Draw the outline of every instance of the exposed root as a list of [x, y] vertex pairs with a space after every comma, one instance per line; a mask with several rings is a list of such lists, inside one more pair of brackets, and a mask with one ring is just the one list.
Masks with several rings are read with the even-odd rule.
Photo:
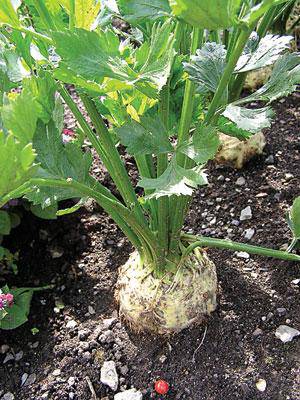
[[214, 264], [210, 261], [205, 253], [200, 255], [198, 251], [198, 256], [194, 253], [188, 256], [179, 267], [176, 274], [169, 273], [162, 279], [156, 278], [146, 265], [142, 265], [138, 253], [133, 253], [128, 261], [120, 270], [116, 296], [120, 306], [120, 317], [128, 323], [131, 328], [137, 331], [149, 331], [160, 334], [169, 334], [178, 332], [194, 324], [198, 324], [204, 321], [206, 316], [216, 309], [217, 278]]

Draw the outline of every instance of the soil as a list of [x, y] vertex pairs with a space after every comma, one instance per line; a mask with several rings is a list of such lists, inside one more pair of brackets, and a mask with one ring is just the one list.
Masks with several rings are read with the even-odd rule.
[[[114, 392], [100, 382], [100, 370], [104, 360], [115, 360], [120, 380], [120, 389], [134, 387], [142, 391], [145, 399], [233, 400], [237, 399], [266, 400], [300, 400], [300, 338], [284, 345], [274, 334], [277, 327], [283, 323], [300, 330], [300, 287], [291, 281], [300, 278], [299, 264], [252, 256], [246, 260], [227, 251], [209, 250], [209, 254], [217, 267], [219, 282], [218, 308], [204, 326], [186, 330], [172, 337], [154, 337], [133, 332], [119, 320], [113, 294], [119, 266], [126, 261], [132, 249], [120, 231], [95, 203], [90, 203], [75, 214], [52, 221], [42, 221], [25, 212], [21, 224], [7, 240], [5, 244], [13, 251], [19, 251], [19, 274], [8, 278], [8, 285], [29, 286], [55, 285], [54, 289], [35, 294], [28, 323], [13, 331], [1, 331], [0, 336], [0, 396], [11, 391], [17, 400], [45, 399], [62, 400], [113, 399]], [[270, 130], [266, 131], [267, 143], [265, 154], [249, 162], [242, 171], [208, 165], [210, 185], [196, 192], [185, 229], [192, 232], [244, 241], [245, 229], [254, 228], [256, 232], [250, 242], [274, 248], [286, 247], [291, 237], [285, 219], [285, 213], [295, 197], [300, 194], [300, 113], [299, 94], [295, 94], [275, 105], [279, 115]], [[170, 383], [170, 392], [162, 398], [154, 393], [153, 384], [159, 377]], [[253, 215], [251, 220], [239, 222], [240, 211], [250, 204]], [[267, 385], [264, 393], [258, 390], [255, 383], [260, 379], [265, 379]], [[94, 172], [107, 182], [102, 169], [98, 167]], [[4, 361], [8, 354], [18, 355], [17, 360]], [[239, 177], [245, 177], [245, 184], [239, 187], [236, 182]], [[86, 380], [89, 379], [96, 393], [95, 398]], [[67, 119], [68, 128], [73, 124]]]

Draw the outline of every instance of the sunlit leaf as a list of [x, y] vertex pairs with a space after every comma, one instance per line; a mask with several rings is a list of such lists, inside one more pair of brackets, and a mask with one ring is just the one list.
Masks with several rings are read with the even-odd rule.
[[199, 0], [170, 0], [169, 2], [175, 15], [192, 25], [198, 27], [213, 30], [233, 26], [235, 17], [236, 16], [240, 6], [241, 0], [211, 0], [207, 1]]
[[238, 128], [254, 133], [256, 133], [263, 129], [271, 126], [271, 118], [275, 115], [273, 111], [270, 107], [266, 107], [257, 109], [250, 109], [236, 106], [229, 104], [223, 113], [224, 116], [232, 121], [236, 124]]
[[118, 7], [120, 12], [124, 19], [134, 25], [143, 24], [141, 23], [152, 21], [159, 18], [170, 15], [171, 11], [168, 0], [117, 0]]
[[168, 138], [168, 134], [165, 128], [159, 118], [155, 119], [147, 117], [142, 117], [140, 123], [133, 120], [131, 122], [124, 125], [120, 128], [116, 129], [116, 132], [120, 139], [122, 144], [126, 146], [129, 153], [135, 155], [156, 154], [168, 152], [173, 150]]
[[289, 44], [293, 37], [291, 36], [282, 36], [269, 34], [264, 37], [260, 40], [258, 47], [252, 52], [247, 52], [242, 55], [238, 61], [235, 72], [246, 72], [267, 66], [273, 64], [280, 56], [283, 52], [289, 48]]
[[197, 167], [192, 169], [185, 169], [179, 166], [176, 162], [176, 158], [174, 157], [169, 164], [167, 168], [162, 175], [155, 179], [149, 178], [143, 178], [139, 181], [138, 185], [142, 187], [146, 190], [154, 191], [151, 195], [147, 196], [148, 199], [174, 195], [178, 196], [182, 195], [191, 196], [194, 188], [207, 184], [207, 179], [201, 167]]
[[184, 154], [195, 161], [198, 164], [202, 164], [206, 163], [209, 159], [213, 159], [220, 145], [219, 138], [215, 128], [208, 126], [200, 126], [193, 135], [189, 141], [182, 144], [178, 147], [178, 151]]

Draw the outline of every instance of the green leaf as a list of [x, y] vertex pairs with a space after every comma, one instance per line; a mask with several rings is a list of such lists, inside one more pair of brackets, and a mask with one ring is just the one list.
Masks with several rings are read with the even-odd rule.
[[1, 114], [5, 128], [13, 133], [14, 136], [19, 140], [21, 144], [25, 145], [32, 141], [33, 136], [35, 132], [38, 115], [37, 113], [35, 101], [31, 95], [28, 91], [23, 90], [20, 94], [16, 94], [5, 99]]
[[[67, 82], [73, 82], [79, 85], [84, 89], [93, 90], [101, 94], [123, 89], [127, 90], [135, 88], [150, 97], [157, 98], [160, 90], [165, 84], [168, 78], [175, 53], [173, 47], [174, 38], [170, 31], [170, 25], [166, 24], [153, 27], [155, 33], [151, 41], [149, 49], [149, 58], [145, 61], [144, 65], [140, 65], [135, 68], [134, 64], [129, 65], [128, 58], [122, 59], [119, 49], [119, 38], [113, 32], [109, 31], [99, 33], [86, 31], [81, 29], [77, 29], [73, 32], [59, 32], [53, 33], [57, 52], [62, 59], [56, 75]], [[104, 82], [104, 78], [111, 78], [109, 79]], [[118, 86], [114, 83], [117, 82]]]
[[210, 126], [200, 126], [193, 135], [189, 142], [182, 143], [177, 150], [192, 159], [198, 164], [205, 164], [209, 159], [213, 159], [219, 148], [220, 144], [219, 138], [215, 128]]
[[280, 56], [283, 52], [289, 48], [290, 41], [294, 38], [291, 36], [282, 36], [269, 34], [262, 38], [258, 46], [254, 52], [247, 52], [241, 56], [239, 60], [235, 69], [235, 72], [241, 73], [242, 72], [246, 72], [267, 66], [272, 65]]
[[[35, 149], [37, 153], [37, 160], [41, 165], [35, 177], [54, 179], [66, 179], [71, 178], [81, 183], [89, 185], [95, 185], [95, 180], [89, 176], [89, 171], [92, 161], [91, 153], [83, 153], [80, 147], [73, 143], [63, 144], [61, 134], [56, 127], [54, 122], [51, 120], [47, 126], [40, 121], [37, 128], [33, 143]], [[34, 187], [32, 192], [26, 194], [26, 198], [35, 205], [39, 204], [44, 208], [49, 207], [61, 200], [72, 198], [81, 198], [80, 194], [76, 191], [72, 189], [40, 187]], [[51, 153], [49, 150], [51, 147]]]
[[207, 181], [206, 174], [203, 173], [202, 167], [198, 167], [188, 170], [181, 167], [176, 163], [176, 158], [174, 157], [169, 164], [167, 168], [162, 175], [155, 179], [149, 178], [143, 178], [139, 181], [138, 185], [146, 190], [155, 191], [146, 197], [148, 199], [174, 195], [180, 196], [181, 195], [191, 196], [193, 192], [193, 189], [200, 185], [206, 185]]
[[226, 50], [223, 44], [211, 43], [209, 42], [204, 44], [202, 48], [196, 51], [196, 55], [191, 57], [191, 62], [187, 63], [184, 63], [184, 67], [185, 71], [189, 74], [190, 79], [198, 84], [200, 92], [215, 92], [219, 83], [223, 73], [226, 66]]
[[249, 109], [241, 107], [236, 106], [229, 104], [223, 113], [224, 116], [234, 122], [237, 126], [237, 128], [248, 131], [252, 133], [257, 133], [263, 129], [271, 126], [271, 118], [275, 115], [273, 110], [269, 107], [266, 107], [258, 109]]
[[93, 23], [94, 23], [97, 16], [100, 10], [101, 6], [100, 1], [98, 0], [75, 0], [75, 26], [78, 28], [84, 28], [82, 29], [90, 30]]
[[154, 119], [150, 117], [142, 117], [140, 123], [133, 120], [130, 122], [115, 130], [120, 139], [122, 144], [126, 146], [129, 154], [137, 155], [156, 154], [171, 152], [173, 149], [168, 137], [168, 134], [160, 119]]
[[9, 25], [13, 27], [17, 27], [20, 25], [19, 22], [18, 16], [13, 7], [11, 0], [1, 0], [0, 11], [0, 26], [4, 24]]
[[56, 212], [56, 215], [59, 216], [67, 215], [77, 211], [79, 209], [85, 204], [88, 199], [89, 198], [85, 197], [81, 199], [73, 206], [65, 209], [61, 209]]
[[0, 320], [0, 329], [8, 330], [16, 328], [27, 322], [28, 318], [27, 319], [30, 309], [30, 305], [33, 293], [32, 289], [22, 288], [17, 289], [10, 289], [9, 293], [13, 294], [14, 298], [14, 304], [7, 309], [7, 314], [4, 318]]
[[290, 54], [286, 54], [281, 57], [277, 60], [275, 64], [271, 75], [267, 83], [251, 95], [242, 99], [238, 100], [235, 104], [241, 104], [250, 102], [255, 101], [265, 101], [269, 103], [282, 97], [287, 96], [293, 92], [297, 89], [297, 85], [300, 81], [300, 53], [292, 53]]
[[255, 5], [245, 17], [243, 20], [245, 22], [249, 25], [251, 25], [264, 15], [272, 8], [276, 6], [287, 2], [289, 0], [263, 0], [265, 1], [261, 1], [258, 5]]
[[37, 205], [31, 204], [30, 211], [36, 216], [42, 219], [50, 220], [55, 219], [57, 219], [57, 203], [55, 203], [48, 207], [42, 208], [42, 206], [38, 204]]
[[241, 0], [211, 0], [207, 1], [201, 0], [170, 0], [169, 2], [174, 14], [188, 23], [194, 26], [211, 30], [214, 30], [222, 28], [228, 28], [233, 25], [241, 2]]
[[218, 131], [219, 131], [229, 136], [235, 137], [239, 139], [240, 140], [245, 140], [251, 137], [252, 133], [246, 130], [238, 128], [236, 124], [231, 121], [227, 118], [221, 115], [218, 119], [217, 125]]
[[293, 232], [294, 238], [300, 240], [300, 196], [298, 196], [294, 201], [292, 207], [290, 211], [290, 215], [291, 227]]
[[8, 212], [0, 210], [0, 235], [9, 235], [9, 234], [11, 230], [11, 221]]
[[171, 12], [168, 0], [117, 0], [118, 7], [121, 14], [126, 21], [133, 25], [139, 25], [148, 22], [148, 23], [162, 17], [169, 16]]
[[16, 189], [34, 175], [37, 167], [34, 163], [34, 160], [36, 155], [31, 143], [24, 145], [16, 141], [12, 134], [5, 136], [4, 133], [0, 132], [0, 169], [1, 173], [0, 180], [0, 197], [3, 196]]
[[27, 71], [23, 65], [21, 60], [17, 53], [12, 49], [3, 49], [2, 52], [0, 47], [0, 69], [1, 69], [7, 74], [8, 78], [11, 82], [18, 82], [22, 81], [22, 79], [28, 76], [29, 76], [29, 71]]

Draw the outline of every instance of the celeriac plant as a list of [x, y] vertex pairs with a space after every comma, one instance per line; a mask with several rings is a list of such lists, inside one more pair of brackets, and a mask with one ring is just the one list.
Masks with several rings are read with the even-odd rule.
[[[2, 0], [0, 14], [2, 38], [2, 54], [13, 53], [16, 61], [12, 65], [4, 55], [0, 70], [2, 95], [0, 149], [0, 206], [11, 199], [24, 196], [42, 211], [62, 215], [75, 211], [89, 198], [94, 198], [113, 219], [134, 246], [135, 251], [120, 271], [117, 295], [122, 316], [136, 329], [147, 329], [160, 333], [176, 332], [193, 323], [199, 322], [216, 307], [217, 278], [214, 264], [207, 257], [204, 247], [212, 247], [243, 251], [293, 261], [300, 261], [300, 255], [224, 240], [184, 234], [183, 226], [194, 189], [208, 184], [204, 165], [214, 157], [219, 147], [218, 131], [243, 139], [269, 125], [274, 113], [270, 106], [271, 102], [294, 91], [300, 76], [300, 54], [286, 52], [290, 38], [272, 36], [253, 44], [253, 31], [259, 29], [274, 6], [285, 4], [284, 0], [264, 0], [260, 2], [229, 0], [203, 2], [194, 0], [117, 0], [120, 16], [133, 27], [123, 34], [110, 23], [112, 13], [96, 0], [25, 0], [21, 3]], [[118, 198], [90, 174], [92, 159], [91, 152], [83, 151], [81, 139], [63, 143], [62, 139], [64, 102], [77, 119], [79, 133], [99, 155], [119, 193]], [[235, 94], [240, 90], [243, 73], [274, 63], [273, 72], [268, 82], [256, 92], [241, 99]], [[134, 159], [140, 175], [138, 192], [131, 183], [118, 147], [120, 142]], [[68, 92], [65, 84], [74, 84], [92, 124], [87, 119]], [[59, 209], [59, 202], [70, 198], [80, 200], [71, 209]], [[265, 104], [257, 108], [248, 108], [249, 103], [260, 101]], [[12, 91], [17, 86], [23, 90]]]

